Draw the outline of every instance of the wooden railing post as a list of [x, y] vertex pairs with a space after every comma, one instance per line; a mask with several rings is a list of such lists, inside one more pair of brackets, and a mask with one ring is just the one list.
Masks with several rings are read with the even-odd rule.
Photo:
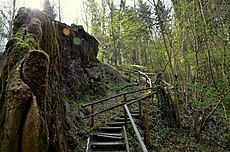
[[139, 71], [138, 72], [139, 84], [141, 83], [141, 77]]
[[146, 102], [143, 109], [143, 122], [144, 136], [144, 143], [148, 146], [146, 147], [150, 147], [151, 143], [151, 138], [149, 126], [149, 121], [148, 112], [149, 106]]
[[[90, 128], [93, 128], [94, 126], [94, 115], [91, 115], [91, 121]], [[94, 104], [92, 104], [91, 107], [91, 114], [94, 114]]]
[[128, 71], [128, 78], [131, 82], [130, 70], [129, 68]]
[[[127, 128], [127, 113], [124, 107], [124, 118], [125, 128]], [[124, 94], [124, 101], [123, 101], [125, 105], [127, 99], [126, 96], [126, 94]]]
[[[128, 92], [119, 94], [105, 99], [100, 100], [90, 103], [81, 106], [84, 107], [82, 108], [90, 106], [91, 108], [90, 114], [88, 115], [83, 117], [83, 119], [91, 117], [90, 118], [90, 126], [91, 128], [94, 127], [94, 120], [96, 115], [103, 113], [109, 110], [114, 109], [118, 107], [123, 106], [125, 104], [132, 104], [138, 102], [139, 109], [139, 113], [140, 119], [142, 116], [142, 104], [141, 100], [146, 99], [146, 98], [151, 96], [154, 92], [146, 96], [142, 97], [138, 99], [133, 99], [127, 100], [127, 95], [131, 93], [133, 93], [140, 92], [140, 91], [152, 89], [153, 88], [143, 88], [145, 89], [141, 89]], [[117, 104], [117, 105], [107, 109], [95, 112], [96, 104], [98, 104], [118, 97], [122, 97], [122, 95], [124, 99], [122, 103]], [[126, 123], [126, 128], [127, 126], [127, 114], [124, 110], [124, 115]]]
[[141, 121], [142, 113], [142, 109], [141, 100], [138, 101], [139, 111], [139, 118]]
[[[151, 103], [153, 103], [154, 93], [151, 97]], [[153, 92], [153, 88], [151, 88], [151, 94]]]

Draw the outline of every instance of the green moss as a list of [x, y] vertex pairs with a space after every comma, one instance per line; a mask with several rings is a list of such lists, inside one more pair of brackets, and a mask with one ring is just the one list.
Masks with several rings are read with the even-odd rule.
[[[1, 108], [0, 115], [0, 132], [4, 132], [3, 131], [3, 128], [6, 115], [6, 108], [4, 104]], [[0, 133], [0, 141], [4, 141], [3, 140], [3, 135]], [[0, 147], [2, 147], [1, 143], [2, 144], [1, 142], [0, 142]]]
[[42, 115], [40, 118], [39, 116], [39, 123], [40, 127], [39, 130], [39, 137], [40, 135], [39, 139], [40, 137], [39, 144], [39, 151], [41, 152], [45, 151], [44, 152], [48, 151], [49, 143], [49, 133], [47, 123], [46, 117], [45, 119]]
[[45, 112], [46, 107], [45, 104], [48, 86], [48, 78], [49, 60], [49, 56], [44, 51], [38, 50], [34, 50], [29, 52], [24, 62], [23, 67], [23, 77], [24, 81], [30, 88], [37, 99], [39, 109]]
[[[8, 68], [14, 68], [15, 63], [18, 63], [21, 59], [25, 57], [25, 56], [31, 48], [28, 44], [19, 38], [14, 38], [7, 44], [8, 48], [7, 46], [6, 51], [7, 55], [6, 60], [6, 64], [8, 64]], [[12, 69], [8, 69], [9, 71]]]
[[1, 129], [5, 129], [3, 130], [5, 131], [0, 133], [5, 133], [5, 136], [1, 135], [3, 139], [2, 140], [4, 145], [1, 145], [1, 149], [3, 147], [0, 151], [12, 151], [13, 148], [15, 152], [18, 151], [18, 143], [20, 143], [20, 139], [25, 117], [27, 112], [28, 107], [30, 104], [32, 94], [29, 90], [29, 87], [18, 77], [20, 77], [19, 68], [21, 66], [17, 66], [16, 69], [12, 69], [9, 73], [6, 86], [4, 92], [5, 92], [4, 99], [4, 107], [5, 109], [1, 111], [1, 114], [4, 114], [5, 116], [2, 121], [4, 124]]
[[17, 147], [19, 140], [20, 142], [20, 137], [22, 130], [22, 128], [24, 121], [23, 121], [27, 111], [26, 112], [26, 107], [19, 107], [14, 110], [11, 110], [11, 113], [10, 118], [14, 121], [7, 122], [9, 127], [11, 127], [8, 130], [8, 137], [9, 139], [5, 141], [8, 141], [7, 146], [7, 150], [9, 151], [14, 150], [11, 152], [15, 152], [19, 151], [18, 146]]
[[[46, 117], [45, 115], [46, 111], [46, 101], [48, 84], [48, 80], [49, 58], [48, 54], [43, 51], [35, 50], [35, 48], [39, 48], [39, 44], [42, 37], [42, 32], [41, 23], [39, 19], [35, 18], [31, 21], [31, 15], [33, 15], [30, 9], [20, 8], [18, 14], [14, 23], [14, 28], [13, 37], [8, 43], [6, 47], [6, 59], [4, 65], [2, 69], [0, 81], [2, 85], [1, 89], [0, 102], [0, 141], [1, 139], [0, 147], [1, 147], [0, 151], [11, 151], [10, 148], [16, 151], [20, 151], [20, 140], [23, 127], [28, 108], [29, 108], [31, 99], [25, 99], [26, 97], [24, 93], [32, 91], [35, 96], [37, 100], [40, 113], [40, 124], [41, 145], [41, 151], [48, 151], [48, 129]], [[17, 84], [21, 84], [22, 80], [29, 86], [30, 91], [23, 92], [20, 88], [16, 88], [12, 90], [11, 82], [15, 82]], [[58, 47], [58, 44], [54, 50], [56, 51]], [[6, 137], [6, 126], [8, 135]], [[46, 17], [40, 17], [44, 19]], [[48, 33], [53, 31], [47, 31]], [[14, 72], [17, 71], [17, 74]], [[46, 50], [52, 49], [50, 48]]]
[[7, 54], [5, 63], [4, 64], [1, 73], [1, 85], [0, 104], [0, 118], [1, 116], [0, 123], [0, 130], [2, 129], [5, 121], [6, 109], [5, 103], [7, 102], [5, 98], [7, 88], [7, 80], [15, 74], [14, 71], [11, 70], [14, 69], [18, 66], [19, 62], [20, 61], [24, 58], [30, 48], [26, 43], [19, 38], [15, 37], [13, 39], [8, 42], [6, 49], [6, 54]]
[[40, 42], [42, 37], [42, 33], [41, 24], [40, 20], [36, 18], [32, 18], [34, 19], [29, 24], [27, 28], [28, 33], [29, 33], [26, 38], [26, 41], [28, 44], [32, 43], [32, 47], [33, 46], [38, 49], [39, 47]]

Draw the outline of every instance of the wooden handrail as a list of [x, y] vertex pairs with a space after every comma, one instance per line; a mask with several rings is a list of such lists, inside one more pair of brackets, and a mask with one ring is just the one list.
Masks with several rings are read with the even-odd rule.
[[146, 73], [142, 72], [138, 70], [137, 72], [145, 77], [146, 81], [146, 86], [147, 84], [148, 83], [150, 87], [152, 87], [152, 83], [151, 80]]
[[155, 91], [157, 89], [150, 87], [146, 88], [145, 88], [132, 91], [119, 94], [118, 94], [114, 96], [103, 99], [90, 103], [83, 105], [82, 106], [83, 108], [89, 106], [96, 104], [101, 103], [105, 101], [107, 101], [111, 99], [112, 99], [125, 95], [138, 92], [151, 89], [153, 91]]
[[[129, 94], [142, 91], [151, 89], [151, 93], [157, 89], [153, 88], [155, 89], [152, 88], [151, 80], [147, 75], [140, 71], [138, 71], [139, 75], [139, 80], [140, 78], [140, 74], [144, 75], [146, 79], [146, 84], [148, 83], [147, 78], [149, 81], [150, 87], [145, 88], [132, 91], [119, 94], [108, 98], [99, 100], [94, 102], [83, 105], [82, 104], [82, 108], [89, 106], [91, 106], [91, 114], [84, 117], [83, 116], [83, 120], [85, 118], [91, 117], [91, 121], [90, 125], [91, 129], [94, 125], [94, 119], [95, 115], [102, 113], [107, 111], [121, 106], [130, 101], [132, 101], [132, 103], [137, 102], [135, 101], [139, 101], [139, 115], [141, 118], [141, 100], [142, 100], [150, 96], [149, 94], [149, 96], [138, 99], [134, 99], [128, 100], [126, 99], [126, 95]], [[94, 105], [97, 104], [110, 100], [116, 98], [122, 96], [124, 96], [124, 99], [123, 103], [119, 104], [109, 108], [95, 113], [94, 108], [95, 110]]]
[[156, 75], [156, 73], [144, 73], [147, 75]]
[[94, 113], [88, 115], [81, 118], [83, 119], [93, 116], [100, 114], [105, 112], [116, 108], [124, 105], [124, 103], [120, 103], [120, 104], [114, 106], [101, 111]]
[[141, 100], [143, 100], [151, 96], [157, 92], [155, 91], [153, 92], [152, 92], [147, 95], [137, 99], [135, 99], [132, 101], [126, 103], [126, 105], [129, 105]]
[[146, 147], [144, 143], [138, 130], [134, 121], [128, 108], [127, 105], [124, 105], [124, 107], [131, 122], [133, 128], [135, 132], [139, 142], [141, 146], [143, 152], [148, 152]]
[[106, 109], [95, 113], [93, 113], [83, 117], [81, 118], [83, 119], [93, 116], [100, 114], [105, 112], [116, 108], [125, 105], [123, 104], [129, 105], [141, 100], [143, 100], [147, 98], [156, 93], [156, 91], [154, 92], [152, 92], [147, 95], [144, 96], [137, 99], [132, 99], [126, 100], [126, 102], [125, 103], [121, 103], [112, 107]]
[[121, 94], [120, 94], [110, 97], [104, 99], [98, 100], [94, 102], [83, 105], [82, 106], [83, 108], [89, 106], [93, 105], [104, 102], [105, 101], [119, 97], [125, 94], [123, 93]]
[[148, 84], [151, 88], [152, 86], [152, 82], [148, 75], [155, 75], [155, 73], [146, 73], [136, 69], [124, 68], [125, 70], [123, 71], [128, 72], [128, 77], [130, 80], [130, 73], [138, 74], [139, 83], [141, 80], [141, 75], [145, 78], [146, 82], [146, 87], [147, 85]]

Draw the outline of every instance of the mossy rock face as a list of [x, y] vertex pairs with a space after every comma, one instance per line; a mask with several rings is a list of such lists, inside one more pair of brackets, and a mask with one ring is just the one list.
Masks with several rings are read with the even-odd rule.
[[6, 107], [6, 110], [0, 113], [5, 112], [4, 125], [2, 129], [1, 135], [2, 139], [1, 140], [2, 142], [0, 151], [11, 151], [13, 148], [15, 152], [19, 151], [18, 147], [21, 137], [20, 132], [21, 134], [21, 128], [23, 127], [24, 119], [28, 107], [29, 107], [32, 97], [32, 93], [29, 88], [29, 86], [24, 83], [20, 78], [20, 66], [19, 66], [14, 70], [11, 71], [15, 74], [10, 76], [8, 79], [8, 82], [6, 87], [5, 100], [4, 106]]
[[31, 90], [36, 97], [36, 98], [38, 102], [38, 106], [40, 110], [45, 109], [46, 109], [46, 103], [45, 105], [48, 87], [48, 79], [49, 57], [44, 51], [36, 50], [32, 50], [34, 51], [30, 51], [26, 57], [23, 63], [23, 67], [22, 72], [23, 73], [22, 77], [25, 83], [29, 85]]
[[70, 105], [72, 106], [76, 104], [68, 104], [64, 100], [60, 100], [65, 98], [69, 101], [73, 100], [77, 102], [91, 95], [100, 96], [110, 89], [104, 87], [105, 82], [114, 84], [124, 81], [117, 71], [108, 66], [101, 63], [97, 60], [98, 47], [99, 43], [93, 36], [84, 31], [82, 26], [73, 25], [69, 26], [65, 24], [53, 20], [40, 11], [27, 8], [20, 8], [14, 22], [13, 37], [7, 44], [5, 52], [5, 61], [1, 73], [0, 81], [1, 85], [0, 92], [0, 151], [23, 151], [27, 152], [31, 151], [35, 152], [39, 151], [43, 152], [48, 151], [75, 151], [79, 143], [76, 132], [82, 129], [83, 124], [76, 125], [75, 115], [70, 116], [76, 107], [70, 109], [67, 116], [65, 109]]
[[[5, 53], [6, 57], [1, 73], [1, 80], [0, 111], [0, 151], [10, 151], [14, 152], [23, 151], [27, 152], [34, 151], [49, 151], [49, 137], [53, 132], [48, 130], [48, 120], [46, 108], [48, 95], [49, 81], [59, 76], [49, 75], [50, 63], [50, 59], [52, 59], [53, 63], [58, 62], [46, 53], [54, 52], [54, 54], [58, 54], [59, 48], [57, 44], [57, 38], [55, 38], [55, 43], [48, 46], [51, 50], [42, 47], [43, 30], [41, 25], [51, 23], [49, 27], [50, 32], [55, 33], [54, 26], [51, 20], [50, 22], [48, 17], [46, 22], [46, 16], [41, 13], [36, 13], [44, 16], [43, 17], [34, 15], [37, 14], [30, 9], [21, 8], [15, 20], [14, 25], [13, 37], [7, 44]], [[37, 18], [42, 18], [44, 23], [43, 23]], [[56, 83], [60, 84], [60, 80]], [[48, 36], [52, 37], [53, 35]]]

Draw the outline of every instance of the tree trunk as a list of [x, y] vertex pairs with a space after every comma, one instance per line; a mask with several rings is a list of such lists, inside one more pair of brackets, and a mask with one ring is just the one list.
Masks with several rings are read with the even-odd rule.
[[59, 22], [61, 22], [61, 4], [60, 0], [58, 0], [58, 10]]
[[12, 36], [13, 32], [13, 21], [15, 16], [16, 6], [16, 0], [13, 0], [13, 4], [12, 13], [10, 24], [9, 31], [9, 38], [8, 39], [10, 40]]
[[[159, 25], [163, 39], [165, 48], [169, 63], [169, 65], [171, 76], [173, 87], [174, 95], [174, 99], [173, 104], [174, 110], [176, 117], [177, 126], [180, 128], [182, 128], [181, 123], [180, 113], [178, 101], [177, 87], [176, 82], [176, 75], [174, 67], [173, 69], [172, 60], [172, 55], [170, 50], [173, 50], [172, 45], [171, 39], [170, 39], [169, 35], [168, 35], [164, 24], [159, 11], [159, 7], [154, 0], [154, 4], [156, 11], [157, 18], [159, 22]], [[170, 48], [168, 47], [167, 42], [167, 37], [170, 44]]]
[[149, 110], [148, 112], [149, 107], [148, 103], [143, 103], [145, 104], [143, 110], [143, 121], [144, 135], [144, 142], [148, 148], [149, 147], [151, 146], [151, 134], [149, 126]]
[[172, 102], [170, 94], [166, 92], [162, 84], [161, 80], [161, 76], [160, 73], [157, 77], [156, 82], [157, 88], [156, 86], [157, 92], [158, 106], [160, 110], [162, 121], [163, 119], [168, 126], [169, 127], [174, 127], [178, 126], [177, 124], [176, 117]]

